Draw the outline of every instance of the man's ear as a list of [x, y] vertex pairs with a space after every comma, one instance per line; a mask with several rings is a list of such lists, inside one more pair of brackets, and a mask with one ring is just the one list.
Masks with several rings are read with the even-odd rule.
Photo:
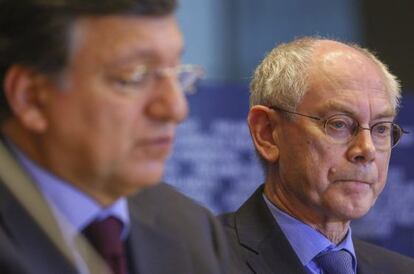
[[266, 106], [256, 105], [251, 108], [248, 115], [248, 123], [251, 135], [256, 149], [261, 156], [268, 162], [276, 162], [279, 157], [279, 146], [275, 130], [275, 126], [276, 122], [274, 112]]
[[24, 66], [18, 65], [13, 65], [6, 73], [4, 80], [4, 86], [3, 86], [6, 98], [13, 115], [20, 123], [26, 129], [37, 132], [43, 132], [47, 126], [47, 120], [43, 111], [43, 105], [47, 91], [45, 89], [45, 81], [46, 77]]

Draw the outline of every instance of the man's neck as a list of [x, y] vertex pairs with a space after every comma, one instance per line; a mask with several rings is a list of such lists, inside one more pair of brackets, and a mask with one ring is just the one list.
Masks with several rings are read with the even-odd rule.
[[295, 198], [290, 197], [288, 198], [284, 195], [282, 191], [276, 188], [274, 183], [265, 183], [264, 193], [271, 203], [273, 204], [282, 211], [300, 221], [310, 226], [322, 234], [333, 243], [336, 244], [340, 243], [346, 235], [349, 229], [350, 221], [337, 220], [333, 220], [328, 217], [324, 216], [318, 212], [315, 212], [312, 207], [305, 205]]

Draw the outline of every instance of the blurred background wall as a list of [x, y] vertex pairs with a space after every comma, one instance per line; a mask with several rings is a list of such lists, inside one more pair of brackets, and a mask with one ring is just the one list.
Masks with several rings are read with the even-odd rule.
[[361, 0], [338, 0], [334, 1], [318, 0], [311, 1], [301, 0], [182, 0], [178, 14], [186, 39], [186, 51], [184, 57], [184, 61], [199, 63], [204, 65], [208, 72], [207, 79], [214, 82], [243, 82], [249, 78], [253, 69], [263, 57], [265, 53], [271, 50], [278, 43], [291, 40], [296, 37], [307, 35], [321, 35], [349, 41], [361, 41]]
[[[186, 41], [186, 49], [182, 62], [200, 64], [206, 69], [207, 74], [196, 95], [189, 97], [191, 112], [189, 119], [180, 127], [173, 156], [168, 163], [165, 180], [196, 200], [218, 213], [237, 209], [263, 181], [263, 175], [256, 158], [245, 121], [248, 110], [248, 84], [253, 71], [265, 54], [278, 44], [305, 35], [317, 35], [360, 44], [375, 51], [378, 55], [402, 81], [404, 101], [398, 120], [404, 128], [414, 133], [414, 96], [410, 93], [414, 86], [413, 64], [414, 60], [414, 37], [411, 33], [412, 19], [414, 12], [414, 2], [409, 1], [339, 0], [332, 1], [312, 0], [181, 0], [178, 16]], [[413, 142], [414, 138], [412, 134], [405, 137], [393, 153], [387, 186], [373, 209], [362, 219], [353, 223], [353, 234], [414, 257], [414, 170], [411, 166], [414, 151]]]

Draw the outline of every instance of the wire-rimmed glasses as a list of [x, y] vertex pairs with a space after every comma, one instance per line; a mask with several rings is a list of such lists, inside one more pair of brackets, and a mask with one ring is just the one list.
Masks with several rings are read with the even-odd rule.
[[404, 130], [400, 125], [390, 121], [381, 121], [372, 125], [368, 128], [362, 127], [356, 119], [346, 114], [335, 114], [325, 119], [318, 117], [290, 111], [276, 106], [270, 106], [271, 109], [305, 117], [318, 121], [322, 123], [326, 134], [328, 136], [336, 143], [348, 143], [352, 138], [358, 134], [359, 130], [370, 130], [372, 140], [376, 148], [381, 149], [387, 149], [395, 147], [403, 135], [410, 132]]
[[204, 75], [204, 70], [201, 66], [197, 65], [187, 64], [181, 64], [171, 67], [150, 68], [144, 65], [137, 66], [132, 72], [125, 76], [117, 77], [114, 79], [118, 85], [125, 87], [131, 87], [134, 92], [138, 92], [140, 90], [151, 90], [153, 87], [157, 79], [160, 78], [169, 76], [176, 77], [180, 87], [185, 94], [190, 94], [194, 93], [196, 84]]

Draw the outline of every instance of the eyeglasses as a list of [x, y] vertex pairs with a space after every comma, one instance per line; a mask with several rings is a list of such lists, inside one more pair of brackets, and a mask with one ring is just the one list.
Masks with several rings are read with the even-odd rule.
[[372, 141], [377, 149], [387, 149], [392, 148], [397, 145], [403, 134], [410, 133], [403, 129], [397, 124], [389, 121], [385, 121], [376, 123], [369, 128], [361, 127], [358, 121], [352, 117], [346, 114], [336, 114], [331, 116], [324, 120], [324, 119], [317, 117], [286, 110], [275, 106], [270, 106], [271, 109], [276, 110], [309, 118], [323, 123], [325, 134], [331, 138], [334, 142], [343, 144], [349, 142], [352, 138], [358, 134], [359, 130], [370, 130]]
[[173, 67], [166, 67], [151, 69], [144, 65], [136, 67], [133, 71], [126, 76], [117, 77], [113, 77], [117, 84], [123, 87], [129, 88], [133, 88], [134, 92], [138, 90], [148, 90], [152, 89], [158, 78], [167, 77], [167, 76], [174, 77], [178, 80], [179, 85], [183, 92], [187, 94], [191, 94], [195, 92], [195, 86], [198, 80], [200, 80], [204, 75], [204, 70], [201, 66], [195, 65], [185, 64], [181, 64]]

